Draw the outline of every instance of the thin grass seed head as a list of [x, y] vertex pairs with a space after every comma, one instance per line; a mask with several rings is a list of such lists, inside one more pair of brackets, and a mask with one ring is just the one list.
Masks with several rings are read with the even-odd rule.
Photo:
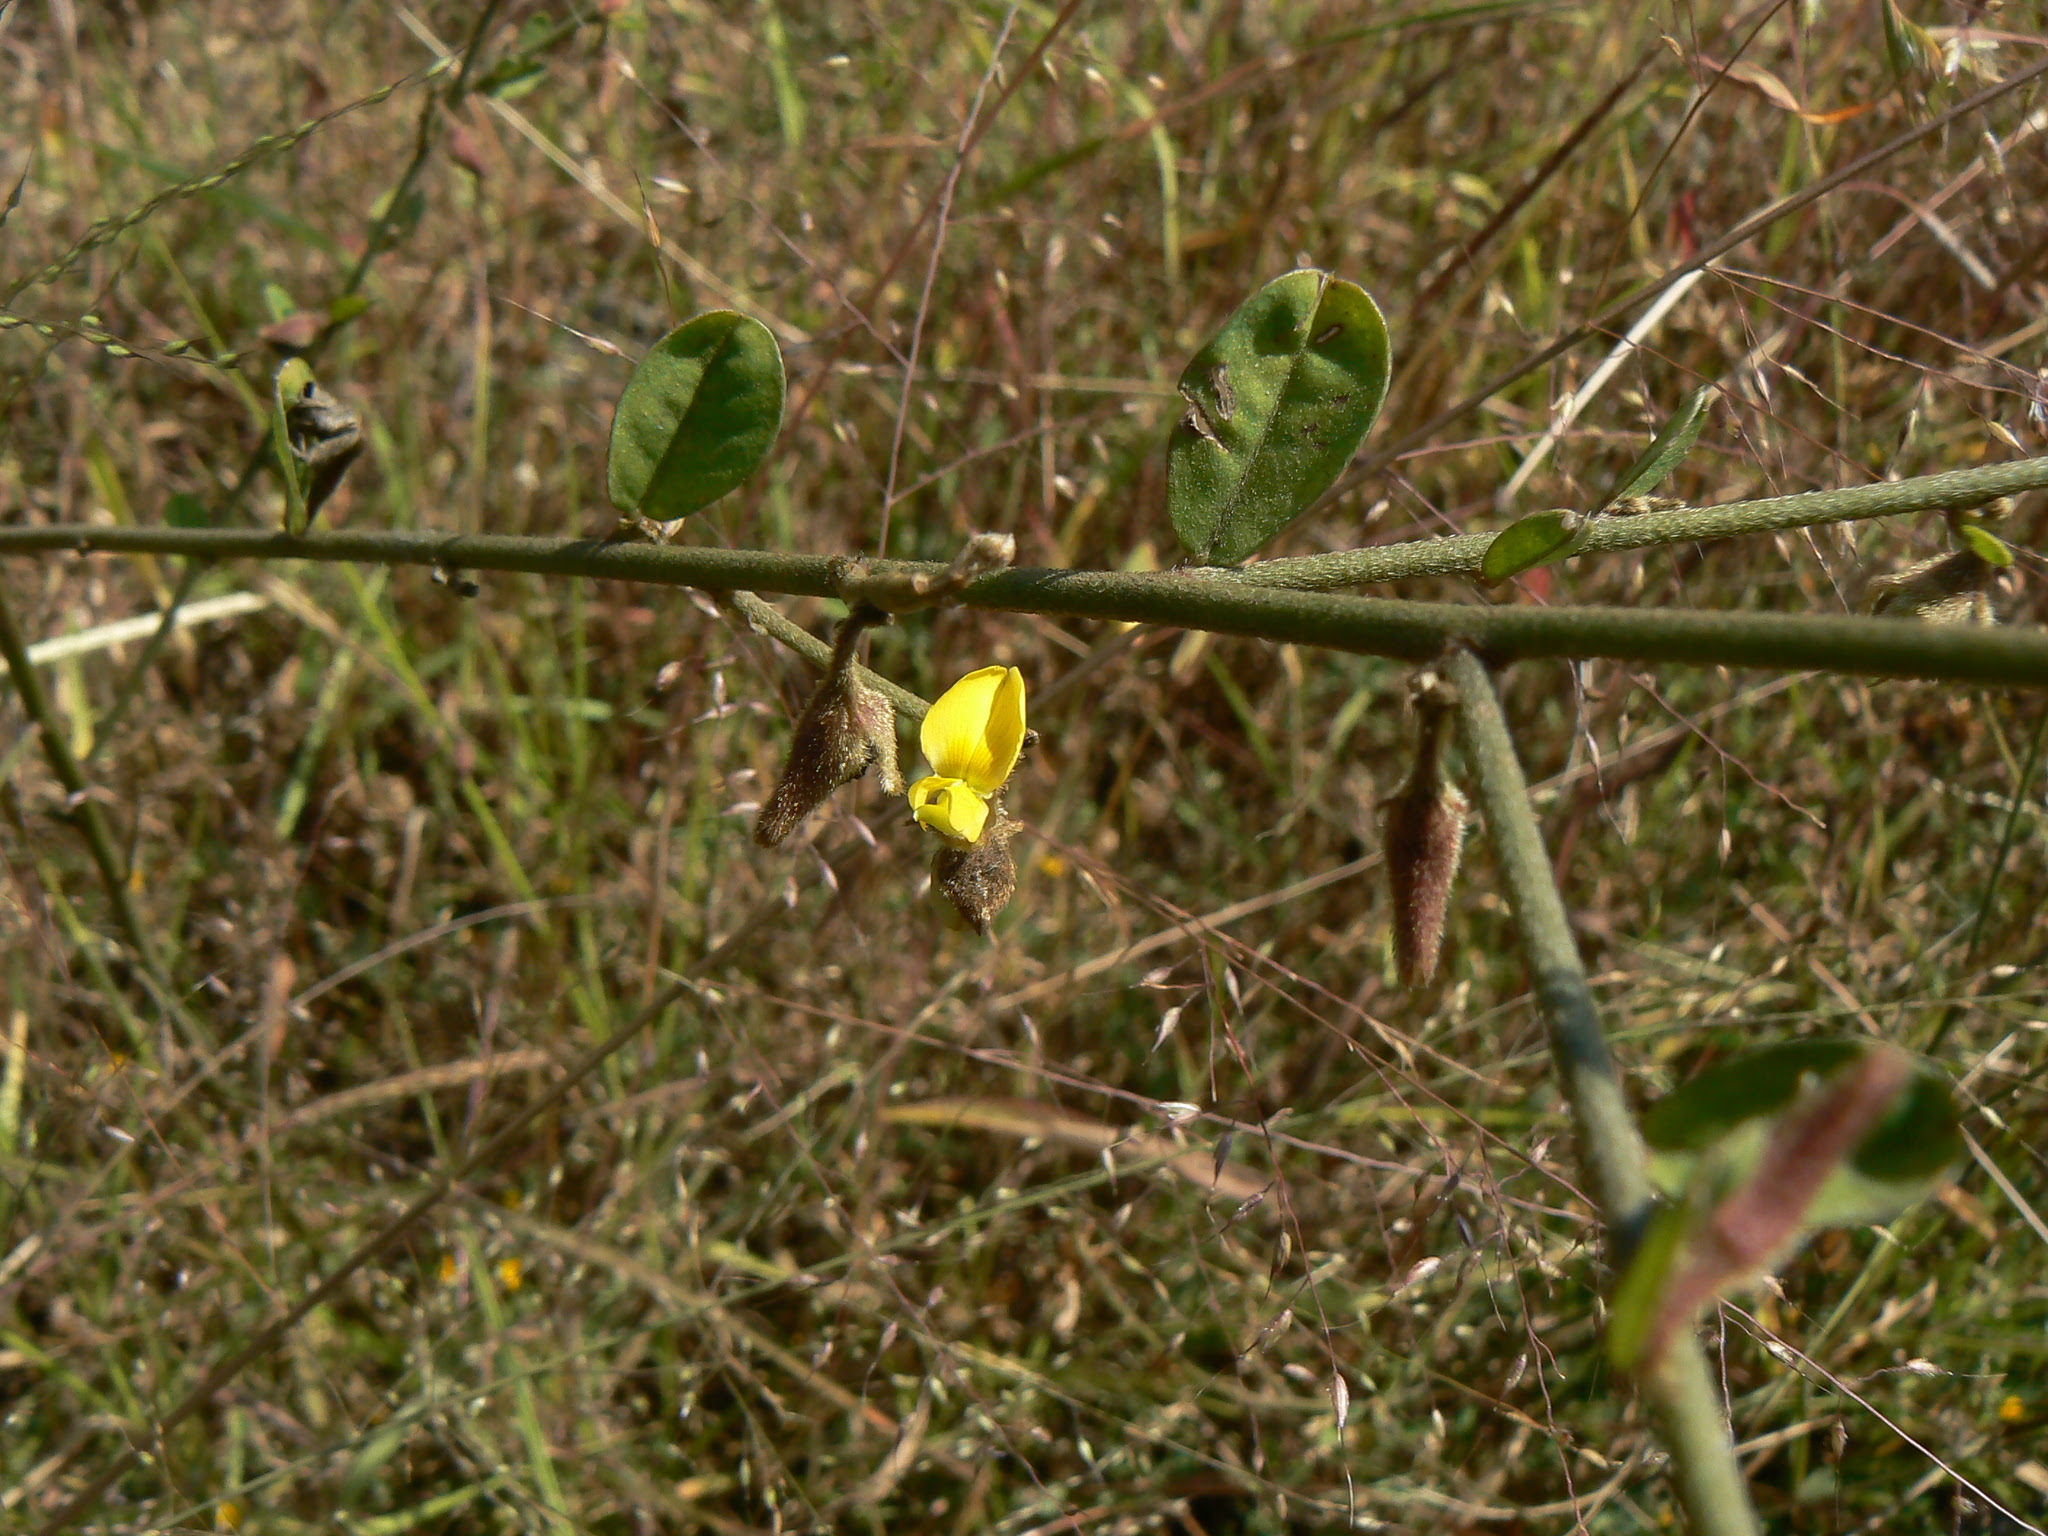
[[1402, 789], [1385, 804], [1383, 842], [1392, 905], [1394, 954], [1398, 976], [1404, 988], [1422, 985], [1434, 977], [1439, 961], [1449, 901], [1461, 858], [1468, 808], [1464, 795], [1450, 782], [1443, 756], [1444, 740], [1456, 695], [1432, 669], [1418, 675], [1410, 690], [1420, 728], [1414, 768]]
[[853, 660], [856, 639], [871, 620], [851, 616], [841, 626], [830, 665], [799, 717], [781, 776], [758, 818], [752, 836], [762, 847], [778, 847], [833, 791], [875, 769], [885, 794], [901, 793], [894, 711], [888, 700], [861, 680]]
[[1021, 673], [1014, 667], [990, 666], [963, 676], [933, 704], [921, 727], [921, 745], [933, 772], [909, 787], [908, 798], [914, 819], [960, 848], [979, 844], [993, 822], [1001, 823], [1001, 813], [990, 808], [1013, 772], [1027, 735], [1025, 689]]

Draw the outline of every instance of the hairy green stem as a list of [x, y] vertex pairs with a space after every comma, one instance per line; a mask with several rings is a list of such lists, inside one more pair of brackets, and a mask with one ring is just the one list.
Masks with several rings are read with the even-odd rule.
[[[1630, 516], [1603, 516], [1592, 521], [1581, 555], [1715, 539], [1920, 512], [1967, 510], [2002, 497], [2048, 488], [2048, 456], [1904, 480], [1726, 504], [1710, 508], [1685, 507]], [[1258, 585], [1324, 590], [1417, 577], [1477, 573], [1497, 532], [1484, 532], [1301, 557], [1281, 558], [1214, 575]]]
[[[1537, 1009], [1548, 1034], [1553, 1060], [1576, 1127], [1580, 1157], [1614, 1247], [1624, 1252], [1634, 1241], [1652, 1200], [1644, 1148], [1603, 1030], [1506, 723], [1485, 664], [1470, 651], [1457, 646], [1442, 663], [1456, 690], [1466, 753], [1477, 781], [1478, 798], [1524, 946]], [[1695, 1536], [1757, 1536], [1761, 1529], [1747, 1496], [1720, 1396], [1695, 1338], [1674, 1341], [1656, 1370], [1641, 1379], [1671, 1453], [1673, 1483]]]
[[[1273, 588], [1197, 574], [1023, 569], [998, 572], [968, 584], [959, 599], [967, 607], [1190, 628], [1419, 661], [1458, 641], [1496, 662], [1544, 657], [1593, 658], [1909, 677], [2004, 686], [2048, 686], [2048, 630], [1925, 625], [1901, 620], [1645, 609], [1462, 605], [1410, 602]], [[261, 530], [68, 526], [0, 528], [0, 555], [39, 552], [147, 552], [221, 558], [297, 559], [495, 570], [797, 595], [838, 596], [840, 563], [825, 557], [762, 551], [565, 539], [354, 530], [297, 537]], [[936, 564], [896, 568], [943, 572]], [[870, 577], [890, 568], [873, 562]]]

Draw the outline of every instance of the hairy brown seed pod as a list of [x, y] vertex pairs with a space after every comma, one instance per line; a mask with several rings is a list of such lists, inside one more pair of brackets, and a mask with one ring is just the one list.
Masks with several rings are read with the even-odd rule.
[[1394, 954], [1399, 979], [1404, 987], [1421, 986], [1433, 977], [1438, 966], [1448, 905], [1460, 861], [1468, 811], [1466, 797], [1449, 781], [1443, 758], [1444, 739], [1456, 698], [1448, 685], [1432, 670], [1418, 674], [1410, 689], [1420, 728], [1414, 768], [1404, 786], [1383, 805], [1383, 846], [1392, 902]]
[[1866, 590], [1867, 605], [1872, 615], [1917, 620], [1924, 623], [1989, 625], [1997, 623], [1987, 595], [1997, 576], [1997, 568], [1969, 548], [1918, 563], [1898, 573], [1872, 578]]
[[1009, 845], [1021, 827], [1007, 818], [999, 802], [991, 806], [991, 816], [978, 842], [968, 845], [949, 842], [935, 855], [931, 871], [934, 890], [946, 899], [961, 919], [977, 932], [987, 937], [993, 921], [1010, 902], [1016, 888], [1017, 873]]
[[860, 681], [852, 659], [859, 633], [881, 616], [854, 615], [842, 622], [829, 668], [814, 691], [796, 725], [782, 775], [756, 821], [753, 837], [762, 847], [778, 847], [834, 790], [876, 768], [882, 791], [892, 795], [902, 793], [893, 706], [880, 693]]

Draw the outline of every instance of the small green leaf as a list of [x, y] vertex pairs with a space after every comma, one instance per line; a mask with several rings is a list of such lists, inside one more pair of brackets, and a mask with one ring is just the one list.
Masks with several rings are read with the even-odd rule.
[[[1739, 1053], [1703, 1071], [1647, 1110], [1640, 1123], [1649, 1148], [1651, 1181], [1664, 1193], [1676, 1196], [1689, 1187], [1703, 1168], [1711, 1168], [1716, 1184], [1740, 1183], [1761, 1159], [1773, 1124], [1811, 1082], [1832, 1078], [1861, 1059], [1869, 1047], [1862, 1041], [1813, 1039], [1789, 1042]], [[1915, 1072], [1882, 1117], [1824, 1184], [1802, 1221], [1805, 1229], [1886, 1221], [1930, 1192], [1962, 1153], [1960, 1125], [1951, 1091], [1940, 1078], [1923, 1068]]]
[[1177, 535], [1189, 554], [1204, 564], [1235, 564], [1266, 544], [1336, 481], [1375, 420], [1386, 392], [1391, 359], [1385, 321], [1363, 288], [1305, 268], [1276, 279], [1246, 301], [1188, 364], [1178, 386], [1188, 405], [1169, 448], [1168, 507]]
[[164, 520], [170, 526], [184, 528], [201, 528], [210, 526], [211, 520], [206, 507], [196, 496], [185, 492], [177, 492], [167, 498], [163, 514]]
[[262, 293], [266, 309], [272, 322], [280, 321], [295, 313], [297, 306], [288, 291], [274, 281], [263, 284]]
[[1642, 1132], [1653, 1154], [1702, 1152], [1745, 1121], [1779, 1112], [1789, 1105], [1808, 1076], [1829, 1076], [1851, 1064], [1863, 1053], [1863, 1044], [1852, 1040], [1803, 1039], [1744, 1051], [1711, 1065], [1649, 1108], [1641, 1118]]
[[1481, 580], [1488, 583], [1502, 582], [1533, 568], [1567, 557], [1583, 545], [1590, 521], [1575, 511], [1555, 510], [1528, 514], [1500, 532], [1487, 548], [1482, 561]]
[[302, 358], [294, 356], [284, 362], [275, 375], [272, 408], [273, 441], [287, 502], [285, 531], [295, 537], [304, 533], [309, 521], [299, 461], [292, 451], [286, 412], [288, 403], [301, 396], [315, 380], [310, 367]]
[[1980, 525], [1972, 522], [1958, 522], [1954, 530], [1963, 546], [1994, 567], [2005, 568], [2013, 564], [2014, 556], [2009, 546]]
[[371, 305], [370, 299], [361, 293], [345, 293], [335, 298], [329, 305], [328, 313], [330, 324], [339, 326], [363, 314]]
[[1670, 475], [1691, 451], [1699, 439], [1717, 390], [1710, 384], [1697, 389], [1690, 394], [1621, 479], [1617, 488], [1602, 506], [1608, 506], [1631, 497], [1648, 495]]
[[617, 508], [662, 521], [682, 516], [716, 501], [747, 479], [763, 463], [780, 429], [786, 387], [781, 354], [772, 334], [761, 323], [732, 311], [715, 311], [697, 316], [662, 339], [638, 364], [621, 397], [611, 432], [607, 479], [609, 497]]

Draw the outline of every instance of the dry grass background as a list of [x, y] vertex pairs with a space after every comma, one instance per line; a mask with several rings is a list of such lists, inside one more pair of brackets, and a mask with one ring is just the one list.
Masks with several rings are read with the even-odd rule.
[[[0, 851], [7, 1063], [0, 1103], [0, 1526], [26, 1530], [128, 1442], [153, 1451], [91, 1520], [101, 1530], [1206, 1532], [1309, 1530], [1661, 1531], [1676, 1519], [1638, 1408], [1601, 1366], [1587, 1210], [1481, 833], [1436, 988], [1392, 985], [1373, 805], [1401, 777], [1402, 673], [1390, 662], [959, 612], [880, 631], [873, 665], [926, 695], [991, 659], [1024, 668], [1043, 742], [1014, 787], [1024, 883], [993, 945], [943, 928], [923, 894], [919, 837], [871, 787], [845, 793], [796, 852], [757, 852], [743, 810], [775, 771], [807, 669], [687, 593], [495, 577], [468, 603], [416, 572], [232, 567], [197, 573], [194, 596], [255, 592], [262, 609], [180, 634], [111, 719], [140, 647], [73, 656], [46, 673], [122, 840], [138, 906], [185, 992], [190, 1027], [170, 1028], [110, 938], [109, 909], [8, 694]], [[1025, 564], [1171, 562], [1162, 454], [1180, 362], [1251, 288], [1303, 258], [1366, 284], [1390, 316], [1399, 377], [1373, 443], [1386, 444], [1646, 274], [2048, 46], [2042, 5], [1911, 4], [1958, 74], [1897, 92], [1872, 6], [1084, 4], [1019, 83], [1055, 12], [1041, 4], [510, 0], [489, 15], [476, 74], [500, 93], [426, 111], [423, 172], [393, 205], [429, 96], [417, 81], [106, 245], [12, 311], [243, 353], [225, 370], [0, 332], [0, 516], [153, 522], [184, 491], [223, 521], [279, 517], [273, 480], [236, 505], [285, 311], [325, 311], [383, 216], [390, 235], [319, 375], [365, 418], [370, 449], [327, 515], [347, 525], [602, 533], [603, 439], [631, 358], [679, 316], [735, 301], [779, 327], [798, 403], [770, 465], [685, 537], [826, 552], [874, 548], [891, 484], [890, 553], [945, 557], [969, 529], [1013, 530]], [[2010, 811], [2044, 704], [2028, 695], [1600, 666], [1521, 668], [1507, 696], [1625, 1067], [1646, 1096], [1743, 1040], [1866, 1029], [1938, 1053], [1975, 1096], [1987, 1168], [1889, 1230], [1831, 1235], [1709, 1330], [1772, 1530], [1994, 1531], [2048, 1521], [2048, 1238], [2048, 1184], [2041, 787]], [[2033, 90], [1918, 146], [1737, 252], [1671, 310], [1519, 495], [1520, 509], [1594, 498], [1687, 387], [1717, 379], [1728, 399], [1676, 488], [1697, 501], [1838, 485], [2040, 451], [2048, 323], [2048, 95]], [[0, 260], [18, 278], [180, 177], [421, 69], [477, 25], [471, 3], [20, 0], [0, 13], [0, 169], [28, 175]], [[784, 895], [789, 909], [511, 1157], [159, 1446], [148, 1426], [215, 1359], [751, 910]], [[1860, 577], [1940, 546], [1933, 520], [1602, 559], [1493, 599], [1842, 611]], [[1495, 494], [1606, 340], [1529, 377], [1287, 536], [1289, 553], [1499, 523]], [[35, 639], [153, 611], [182, 578], [170, 562], [14, 561], [6, 588]], [[997, 44], [1008, 100], [961, 171], [927, 297], [928, 236], [856, 314], [942, 185]], [[2040, 562], [2027, 553], [1999, 608], [2038, 618]], [[2044, 537], [2039, 498], [2007, 526], [2026, 550]]]

